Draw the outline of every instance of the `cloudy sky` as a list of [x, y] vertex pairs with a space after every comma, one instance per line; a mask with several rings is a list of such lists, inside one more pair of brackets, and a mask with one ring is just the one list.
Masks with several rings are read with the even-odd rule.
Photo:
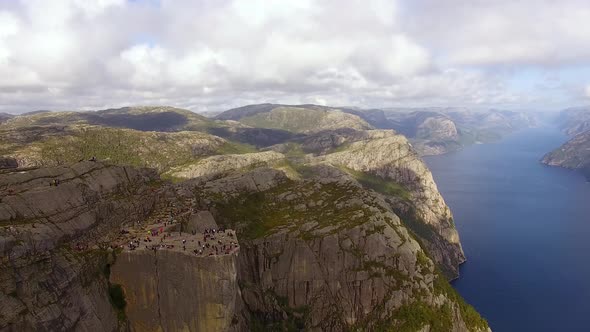
[[590, 4], [587, 0], [555, 1], [531, 0], [427, 0], [383, 1], [305, 0], [283, 1], [261, 0], [0, 0], [0, 111], [15, 113], [41, 109], [65, 110], [94, 109], [128, 105], [165, 104], [201, 111], [216, 111], [246, 104], [266, 102], [325, 104], [335, 106], [383, 107], [392, 106], [461, 106], [478, 108], [557, 109], [590, 103]]

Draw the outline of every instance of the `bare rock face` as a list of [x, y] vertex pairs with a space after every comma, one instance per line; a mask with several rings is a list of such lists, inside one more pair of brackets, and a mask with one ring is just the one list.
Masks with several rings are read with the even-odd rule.
[[208, 211], [199, 211], [191, 216], [187, 223], [186, 232], [193, 232], [203, 233], [206, 229], [219, 228], [215, 221], [213, 215]]
[[[3, 253], [0, 263], [0, 331], [211, 331], [294, 330], [331, 331], [397, 329], [402, 330], [487, 331], [487, 325], [472, 308], [465, 304], [436, 270], [426, 251], [443, 250], [453, 233], [439, 233], [446, 205], [434, 204], [438, 193], [427, 170], [404, 139], [387, 130], [369, 133], [370, 139], [347, 143], [346, 149], [317, 157], [318, 166], [308, 166], [310, 175], [302, 174], [295, 180], [278, 169], [260, 168], [221, 175], [199, 177], [174, 185], [160, 183], [155, 172], [88, 162], [65, 167], [10, 171], [0, 174], [0, 249]], [[122, 249], [119, 245], [122, 234], [136, 225], [139, 235], [172, 216], [185, 226], [193, 232], [217, 226], [237, 229], [238, 249], [223, 255], [200, 256], [191, 250], [172, 249], [150, 250], [143, 240], [139, 249]], [[408, 202], [393, 202], [394, 198], [366, 189], [348, 171], [333, 167], [330, 163], [374, 173], [405, 184], [423, 225], [431, 225], [441, 242], [431, 240], [425, 249], [412, 236], [395, 208]], [[118, 286], [126, 304], [123, 309], [116, 306], [111, 290]], [[366, 154], [356, 149], [361, 147], [372, 152]], [[451, 252], [458, 247], [446, 247]]]
[[429, 170], [404, 137], [400, 135], [396, 135], [388, 137], [355, 142], [342, 151], [325, 155], [320, 159], [330, 163], [344, 166], [353, 170], [373, 174], [382, 178], [391, 180], [407, 189], [410, 196], [409, 203], [394, 197], [390, 200], [396, 211], [401, 214], [404, 220], [414, 231], [425, 243], [428, 250], [435, 260], [451, 278], [458, 276], [458, 265], [465, 261], [465, 257], [460, 242], [458, 233], [454, 226], [451, 212], [440, 194]]
[[[234, 187], [225, 188], [217, 179], [208, 187], [194, 186], [198, 197], [216, 197], [216, 201], [209, 203], [219, 223], [231, 225], [239, 230], [241, 246], [238, 262], [238, 276], [244, 303], [250, 315], [248, 326], [269, 330], [298, 329], [322, 331], [370, 330], [408, 328], [406, 313], [422, 306], [440, 317], [444, 331], [482, 331], [487, 329], [485, 323], [466, 322], [466, 314], [452, 294], [439, 288], [442, 277], [436, 274], [434, 265], [381, 196], [364, 189], [349, 175], [332, 167], [321, 165], [312, 169], [317, 176], [310, 180], [292, 181], [285, 176], [277, 177], [258, 189], [237, 194]], [[416, 330], [434, 328], [426, 321], [412, 327]], [[242, 174], [237, 176], [250, 179], [252, 175]]]
[[[112, 257], [107, 251], [100, 249], [101, 243], [118, 232], [123, 223], [145, 217], [154, 203], [154, 196], [147, 184], [156, 179], [154, 172], [87, 162], [65, 167], [15, 171], [0, 174], [0, 281], [0, 331], [55, 331], [59, 330], [96, 331], [115, 331], [120, 326], [117, 316], [109, 300], [108, 283], [103, 269]], [[81, 242], [87, 250], [80, 251], [73, 248]]]
[[123, 252], [117, 259], [111, 270], [111, 282], [123, 286], [127, 304], [126, 311], [132, 331], [238, 331], [240, 327], [242, 304], [240, 291], [237, 280], [236, 255], [197, 257], [185, 252], [160, 250], [156, 251], [146, 250], [138, 250], [131, 252]]

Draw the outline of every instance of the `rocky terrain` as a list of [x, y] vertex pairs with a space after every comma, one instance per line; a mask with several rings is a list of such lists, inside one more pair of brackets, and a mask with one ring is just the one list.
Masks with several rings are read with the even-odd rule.
[[[384, 331], [487, 331], [487, 324], [447, 283], [458, 276], [458, 267], [465, 259], [452, 217], [429, 172], [407, 139], [392, 130], [374, 130], [358, 117], [341, 116], [344, 112], [320, 109], [323, 119], [310, 126], [256, 128], [220, 118], [205, 128], [169, 127], [164, 131], [72, 121], [73, 116], [55, 115], [51, 123], [38, 123], [47, 113], [13, 118], [0, 126], [3, 139], [0, 178], [0, 247], [2, 254], [0, 313], [0, 331], [58, 330], [103, 331], [265, 331], [269, 330]], [[253, 139], [260, 144], [245, 145], [239, 138]], [[81, 161], [90, 156], [96, 156], [98, 161]], [[347, 127], [352, 119], [361, 126]], [[139, 112], [134, 123], [143, 123]], [[280, 131], [279, 138], [267, 139]]]

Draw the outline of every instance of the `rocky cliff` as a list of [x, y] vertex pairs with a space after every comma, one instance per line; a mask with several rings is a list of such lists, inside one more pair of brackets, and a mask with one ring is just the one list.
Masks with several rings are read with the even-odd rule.
[[121, 252], [111, 270], [111, 282], [124, 288], [126, 304], [126, 313], [132, 331], [237, 331], [245, 327], [239, 325], [243, 308], [241, 293], [238, 285], [236, 255], [197, 257], [191, 252], [184, 252], [168, 250], [137, 250]]
[[[281, 170], [265, 168], [230, 173], [215, 178], [201, 177], [175, 185], [159, 183], [153, 172], [84, 161], [73, 166], [13, 171], [0, 175], [0, 187], [3, 193], [0, 209], [2, 261], [1, 284], [2, 288], [0, 329], [9, 331], [56, 330], [96, 331], [169, 331], [318, 330], [334, 331], [383, 329], [447, 331], [485, 331], [488, 325], [450, 287], [421, 246], [397, 215], [385, 196], [367, 189], [346, 171], [327, 165], [296, 167], [297, 177], [289, 177]], [[196, 240], [204, 236], [191, 232], [201, 228], [198, 223], [216, 224], [206, 210], [212, 211], [220, 228], [236, 228], [239, 247], [223, 254], [202, 254]], [[387, 133], [375, 132], [369, 136], [394, 138]], [[188, 249], [181, 249], [180, 239], [188, 239]], [[187, 235], [175, 235], [185, 227], [191, 230]], [[150, 237], [162, 239], [154, 246]]]
[[[466, 260], [461, 246], [458, 233], [454, 225], [452, 215], [439, 192], [431, 174], [427, 167], [412, 148], [404, 136], [398, 135], [391, 131], [372, 131], [372, 137], [354, 142], [334, 152], [326, 154], [318, 159], [337, 165], [343, 166], [347, 169], [362, 182], [385, 195], [387, 200], [408, 226], [420, 237], [435, 260], [447, 275], [453, 278], [458, 276], [458, 266]], [[393, 183], [388, 187], [386, 186], [388, 181]], [[371, 175], [378, 177], [372, 179]]]
[[67, 167], [61, 167], [11, 171], [0, 174], [0, 249], [2, 253], [0, 264], [0, 331], [114, 331], [120, 328], [116, 311], [110, 303], [108, 280], [103, 272], [111, 257], [102, 244], [117, 235], [122, 225], [146, 217], [156, 200], [149, 185], [158, 178], [155, 172], [110, 166], [98, 163], [86, 162]]
[[[277, 170], [263, 169], [205, 183], [199, 182], [187, 184], [201, 201], [216, 214], [218, 222], [236, 228], [241, 236], [238, 276], [244, 303], [250, 315], [249, 326], [269, 330], [306, 329], [327, 331], [397, 329], [418, 330], [422, 328], [445, 331], [486, 330], [486, 326], [473, 311], [459, 301], [450, 288], [439, 286], [446, 280], [436, 272], [434, 265], [388, 204], [379, 194], [366, 190], [348, 174], [330, 166], [311, 166], [311, 177], [293, 181]], [[415, 322], [409, 317], [414, 314], [421, 316]]]
[[[166, 129], [176, 131], [191, 125], [174, 122], [183, 111], [167, 108], [135, 108], [79, 114], [49, 112], [14, 118], [1, 126], [0, 170], [0, 247], [2, 251], [0, 331], [46, 330], [113, 331], [217, 331], [318, 330], [486, 331], [487, 323], [453, 291], [446, 279], [458, 276], [458, 265], [465, 260], [451, 215], [428, 170], [406, 138], [391, 130], [365, 130], [371, 127], [355, 115], [307, 104], [287, 110], [280, 105], [261, 105], [220, 116], [254, 119], [261, 128], [224, 120], [203, 132], [146, 132], [160, 120]], [[41, 162], [26, 164], [44, 167], [9, 169], [22, 164], [22, 155]], [[437, 127], [444, 138], [448, 125], [425, 121], [429, 130]], [[258, 147], [272, 145], [263, 150], [229, 140], [246, 140]], [[103, 162], [73, 162], [95, 155]], [[153, 171], [116, 165], [154, 166]], [[183, 182], [162, 182], [157, 173]], [[211, 236], [211, 229], [230, 231]]]

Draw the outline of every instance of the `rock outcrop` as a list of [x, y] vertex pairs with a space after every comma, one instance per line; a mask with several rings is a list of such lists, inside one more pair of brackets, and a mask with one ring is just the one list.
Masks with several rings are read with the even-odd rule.
[[[445, 330], [467, 331], [467, 323], [470, 330], [487, 330], [484, 321], [466, 319], [470, 316], [449, 290], [443, 290], [438, 286], [444, 278], [436, 274], [434, 265], [381, 196], [366, 190], [348, 174], [330, 166], [314, 166], [312, 179], [293, 181], [275, 170], [259, 169], [250, 173], [232, 176], [231, 181], [224, 179], [214, 180], [205, 185], [194, 181], [189, 185], [198, 197], [216, 213], [218, 222], [237, 228], [241, 238], [238, 277], [245, 306], [250, 316], [249, 326], [268, 330], [301, 329], [336, 331], [355, 329], [376, 330], [383, 328], [408, 328], [412, 330], [435, 328], [432, 322], [421, 321], [414, 326], [407, 322], [406, 310], [413, 311], [416, 306], [423, 306], [439, 319]], [[229, 183], [243, 183], [239, 188], [250, 188], [246, 192]]]
[[243, 306], [237, 276], [236, 255], [196, 257], [193, 253], [162, 250], [138, 250], [121, 253], [111, 269], [111, 282], [119, 285], [125, 290], [126, 312], [132, 331], [152, 332], [161, 331], [237, 331], [245, 329], [240, 325]]
[[[104, 165], [100, 163], [87, 162], [65, 167], [61, 167], [11, 171], [0, 174], [0, 250], [2, 254], [0, 264], [0, 331], [114, 331], [119, 329], [119, 321], [109, 299], [107, 278], [103, 272], [112, 256], [100, 245], [117, 234], [123, 224], [144, 218], [150, 211], [155, 201], [155, 197], [148, 184], [158, 179], [154, 171]], [[82, 243], [85, 250], [80, 250]]]
[[[78, 331], [230, 331], [299, 329], [341, 331], [354, 329], [375, 330], [386, 328], [415, 330], [486, 331], [488, 326], [448, 285], [446, 279], [437, 273], [434, 264], [397, 215], [387, 197], [366, 189], [347, 172], [325, 164], [312, 166], [295, 181], [280, 170], [265, 168], [234, 172], [218, 177], [199, 177], [173, 186], [159, 182], [155, 172], [84, 161], [73, 166], [13, 171], [0, 175], [0, 189], [3, 194], [0, 204], [0, 247], [3, 253], [1, 273], [0, 330], [13, 331], [73, 330]], [[151, 250], [149, 237], [121, 244], [122, 237], [146, 233], [142, 225], [155, 223], [176, 232], [178, 223], [192, 234], [212, 226], [236, 228], [239, 250], [232, 250], [223, 255], [199, 256], [192, 241], [189, 250], [179, 248]], [[390, 132], [370, 133], [376, 142], [400, 138]], [[356, 144], [368, 144], [372, 140], [353, 143], [348, 147], [354, 149]]]
[[374, 136], [378, 133], [382, 138], [364, 140], [352, 143], [341, 151], [327, 154], [319, 159], [336, 165], [340, 165], [352, 170], [376, 175], [385, 181], [390, 180], [402, 186], [409, 194], [409, 198], [391, 197], [389, 201], [395, 210], [415, 233], [420, 237], [435, 260], [450, 277], [458, 277], [458, 265], [466, 260], [460, 243], [458, 233], [454, 225], [452, 215], [439, 192], [431, 174], [427, 167], [411, 147], [406, 138], [388, 131], [378, 131]]

